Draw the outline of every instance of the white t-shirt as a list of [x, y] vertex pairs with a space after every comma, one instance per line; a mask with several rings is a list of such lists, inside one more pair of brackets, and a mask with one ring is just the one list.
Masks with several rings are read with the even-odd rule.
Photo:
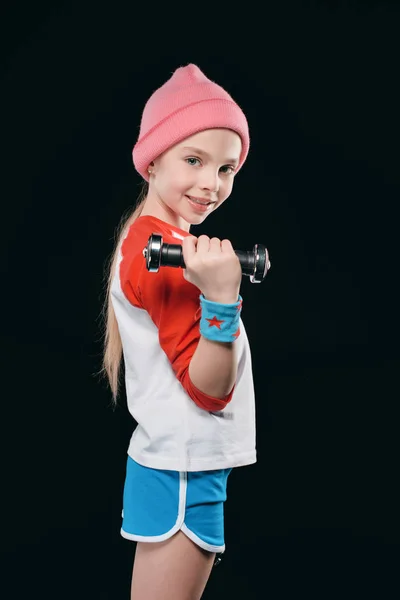
[[184, 237], [191, 234], [152, 216], [144, 216], [138, 218], [131, 226], [121, 246], [111, 290], [112, 300], [122, 341], [128, 409], [137, 424], [129, 443], [128, 454], [138, 463], [152, 468], [182, 471], [200, 471], [242, 466], [256, 463], [255, 401], [250, 347], [243, 323], [240, 318], [240, 334], [236, 341], [238, 364], [237, 378], [232, 392], [224, 399], [213, 398], [199, 391], [190, 380], [188, 368], [200, 338], [200, 289], [185, 280], [181, 268], [161, 267], [157, 273], [148, 272], [143, 252], [152, 233], [161, 235], [164, 243], [181, 245]]

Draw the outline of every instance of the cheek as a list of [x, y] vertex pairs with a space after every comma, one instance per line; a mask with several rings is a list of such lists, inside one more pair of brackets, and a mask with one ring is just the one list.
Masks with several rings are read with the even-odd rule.
[[195, 186], [196, 180], [194, 174], [187, 170], [176, 170], [174, 177], [171, 181], [171, 191], [178, 194], [184, 194]]
[[180, 194], [182, 186], [182, 177], [177, 173], [175, 173], [174, 178], [167, 174], [160, 174], [157, 183], [157, 190], [161, 197], [166, 200], [169, 199], [172, 201], [176, 195]]
[[227, 199], [230, 195], [232, 191], [233, 185], [233, 178], [232, 178], [222, 184], [220, 190], [220, 198], [223, 200]]

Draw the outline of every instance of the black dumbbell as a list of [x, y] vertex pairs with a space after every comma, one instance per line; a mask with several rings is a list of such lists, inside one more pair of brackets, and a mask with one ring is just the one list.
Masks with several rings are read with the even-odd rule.
[[[158, 272], [160, 266], [180, 267], [185, 269], [182, 246], [178, 244], [163, 244], [161, 235], [153, 233], [149, 238], [147, 246], [143, 250], [143, 256], [145, 257], [147, 270], [151, 272]], [[252, 251], [247, 251], [235, 250], [235, 254], [238, 256], [242, 269], [243, 274], [250, 276], [251, 283], [259, 283], [263, 281], [270, 267], [270, 263], [266, 258], [266, 247], [260, 244], [256, 244]]]

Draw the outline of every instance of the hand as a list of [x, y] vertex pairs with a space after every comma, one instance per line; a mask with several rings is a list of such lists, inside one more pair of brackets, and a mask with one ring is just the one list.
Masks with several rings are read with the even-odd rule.
[[185, 279], [200, 289], [206, 299], [211, 301], [232, 304], [237, 302], [242, 278], [242, 270], [239, 259], [235, 253], [230, 241], [226, 239], [221, 240], [215, 237], [210, 239], [207, 235], [202, 235], [197, 238], [193, 236], [189, 236], [183, 239], [182, 249], [185, 265], [183, 275]]

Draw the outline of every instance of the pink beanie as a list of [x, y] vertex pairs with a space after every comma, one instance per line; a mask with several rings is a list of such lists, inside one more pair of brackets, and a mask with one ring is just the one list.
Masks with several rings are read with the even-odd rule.
[[201, 131], [212, 128], [228, 128], [238, 133], [242, 141], [242, 149], [239, 164], [237, 170], [241, 168], [248, 154], [250, 141], [247, 120], [241, 109], [222, 87], [208, 79], [195, 64], [190, 64], [176, 70], [168, 81], [153, 93], [146, 104], [142, 116], [139, 137], [133, 149], [132, 155], [135, 168], [145, 180], [149, 181], [148, 167], [151, 162], [169, 148], [190, 136]]

